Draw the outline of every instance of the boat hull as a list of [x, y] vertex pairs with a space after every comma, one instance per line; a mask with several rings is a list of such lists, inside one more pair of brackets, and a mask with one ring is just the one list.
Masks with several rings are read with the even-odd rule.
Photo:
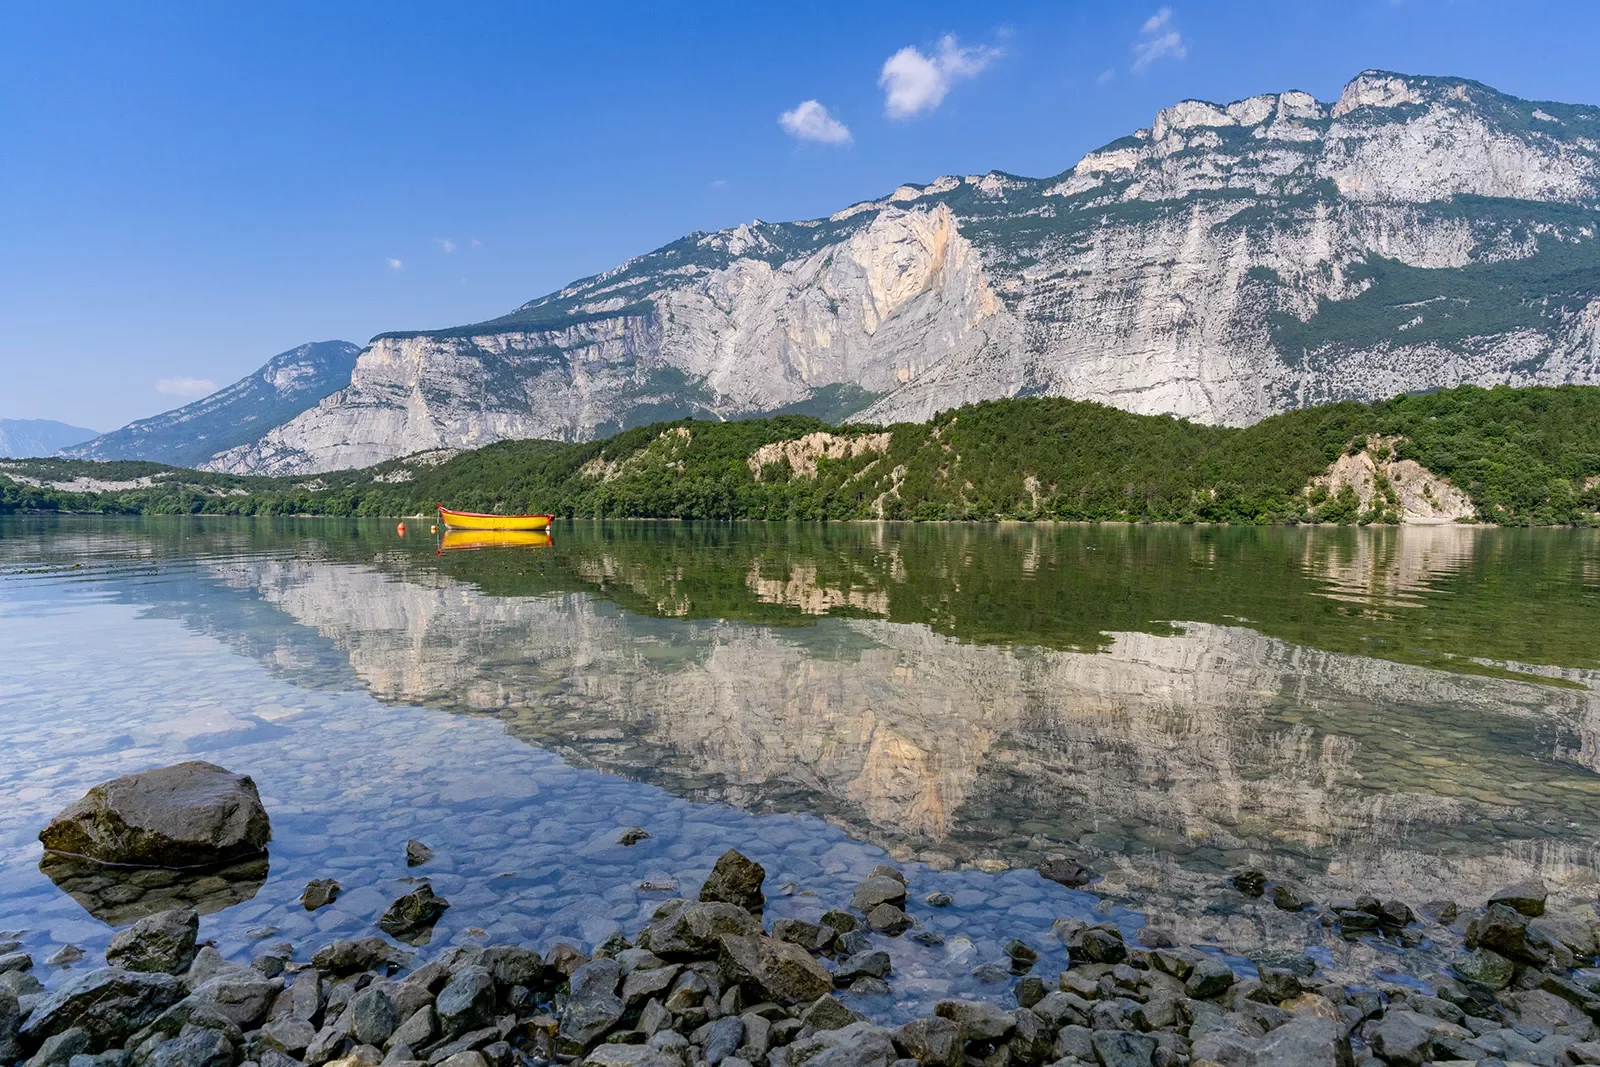
[[494, 530], [457, 530], [451, 529], [443, 535], [439, 548], [440, 552], [460, 550], [477, 550], [497, 548], [542, 548], [551, 546], [552, 538], [548, 532], [540, 531]]
[[441, 504], [438, 508], [441, 520], [450, 529], [485, 531], [542, 531], [548, 529], [553, 519], [553, 515], [496, 515], [455, 511], [445, 508]]

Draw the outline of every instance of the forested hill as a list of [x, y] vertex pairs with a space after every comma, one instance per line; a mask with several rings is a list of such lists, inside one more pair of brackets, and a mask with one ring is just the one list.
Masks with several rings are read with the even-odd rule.
[[430, 513], [436, 500], [466, 510], [502, 512], [548, 511], [567, 516], [745, 519], [1085, 520], [1259, 522], [1391, 522], [1423, 515], [1521, 524], [1600, 523], [1600, 387], [1483, 388], [1468, 387], [1369, 404], [1343, 403], [1285, 413], [1244, 428], [1211, 426], [1050, 397], [990, 401], [943, 412], [927, 423], [835, 427], [803, 415], [730, 422], [680, 420], [634, 429], [599, 442], [505, 441], [470, 452], [425, 454], [311, 478], [248, 478], [139, 463], [33, 460], [0, 463], [0, 511], [48, 510], [159, 514], [398, 516]]

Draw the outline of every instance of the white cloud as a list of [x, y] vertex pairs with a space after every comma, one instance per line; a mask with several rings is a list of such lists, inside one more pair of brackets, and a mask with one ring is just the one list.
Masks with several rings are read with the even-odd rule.
[[1142, 24], [1139, 37], [1132, 46], [1134, 60], [1130, 69], [1136, 73], [1141, 73], [1154, 63], [1164, 58], [1181, 59], [1186, 57], [1188, 49], [1187, 44], [1175, 27], [1170, 7], [1162, 7]]
[[197, 398], [209, 395], [217, 390], [216, 384], [208, 379], [181, 376], [159, 379], [154, 385], [156, 391], [163, 394], [187, 398]]
[[1114, 79], [1115, 75], [1113, 69], [1107, 68], [1096, 78], [1096, 83], [1102, 85], [1110, 83]]
[[848, 144], [853, 141], [849, 129], [830, 114], [825, 106], [814, 100], [805, 100], [793, 109], [782, 113], [778, 120], [781, 127], [797, 139], [814, 141], [831, 144]]
[[716, 190], [724, 190], [730, 187], [730, 182], [726, 179], [719, 178], [714, 180], [709, 183], [709, 188]]
[[435, 242], [446, 254], [454, 252], [457, 246], [455, 242], [448, 238], [436, 238]]
[[470, 245], [475, 248], [479, 248], [483, 247], [482, 243], [477, 237], [470, 237]]
[[885, 91], [885, 111], [889, 118], [904, 119], [938, 108], [955, 82], [975, 76], [1001, 55], [1000, 49], [988, 46], [961, 47], [954, 36], [946, 35], [939, 41], [936, 54], [929, 57], [911, 45], [901, 49], [884, 62], [878, 83]]
[[400, 258], [389, 257], [385, 260], [389, 268], [396, 271], [404, 270], [404, 263]]

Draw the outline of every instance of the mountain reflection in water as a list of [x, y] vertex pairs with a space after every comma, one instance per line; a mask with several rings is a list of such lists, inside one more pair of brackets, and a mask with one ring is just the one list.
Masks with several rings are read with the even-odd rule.
[[196, 577], [238, 595], [177, 609], [190, 624], [230, 641], [297, 685], [361, 685], [382, 701], [500, 716], [512, 734], [585, 765], [659, 784], [681, 795], [757, 811], [810, 811], [929, 865], [1031, 865], [1045, 853], [1069, 853], [1107, 874], [1097, 890], [1143, 907], [1186, 940], [1235, 941], [1309, 920], [1264, 909], [1242, 916], [1217, 875], [1248, 861], [1303, 884], [1315, 900], [1359, 893], [1475, 901], [1496, 884], [1535, 874], [1569, 895], [1594, 882], [1600, 833], [1600, 660], [1600, 543], [1593, 532], [1432, 527], [1384, 530], [605, 523], [559, 523], [553, 548], [436, 555], [427, 537], [400, 541], [378, 523], [193, 521], [104, 523], [67, 530], [13, 523], [0, 541], [0, 564], [94, 558], [89, 579], [192, 564]]

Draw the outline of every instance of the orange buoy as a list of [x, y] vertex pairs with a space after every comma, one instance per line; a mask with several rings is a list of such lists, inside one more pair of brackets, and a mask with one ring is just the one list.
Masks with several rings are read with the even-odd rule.
[[402, 537], [405, 536], [406, 530], [406, 525], [402, 522], [397, 525], [397, 534]]

